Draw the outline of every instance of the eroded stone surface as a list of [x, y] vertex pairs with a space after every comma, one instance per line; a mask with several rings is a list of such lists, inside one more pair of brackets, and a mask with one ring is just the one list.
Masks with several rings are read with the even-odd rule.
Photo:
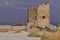
[[0, 40], [40, 40], [40, 38], [32, 37], [27, 37], [27, 36], [29, 33], [23, 31], [22, 33], [14, 33], [16, 34], [12, 33], [0, 33]]

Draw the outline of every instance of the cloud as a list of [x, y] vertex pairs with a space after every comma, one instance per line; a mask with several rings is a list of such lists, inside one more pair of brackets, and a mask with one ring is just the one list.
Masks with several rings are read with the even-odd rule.
[[10, 5], [9, 2], [5, 1], [4, 0], [4, 4], [9, 6]]
[[1, 4], [0, 2], [0, 6], [3, 6], [2, 2]]

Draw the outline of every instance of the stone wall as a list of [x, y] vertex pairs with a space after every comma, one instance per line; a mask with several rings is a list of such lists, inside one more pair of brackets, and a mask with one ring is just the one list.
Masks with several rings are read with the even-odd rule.
[[47, 26], [49, 26], [50, 22], [50, 12], [48, 11], [50, 11], [49, 7], [49, 3], [43, 3], [39, 5], [37, 9], [37, 15], [38, 25]]
[[36, 24], [41, 25], [39, 26], [49, 27], [50, 23], [50, 11], [49, 7], [50, 5], [47, 1], [46, 3], [44, 2], [40, 4], [41, 5], [34, 7], [36, 6], [29, 7], [28, 10], [28, 22], [33, 23], [33, 25]]
[[28, 22], [33, 22], [35, 20], [35, 16], [37, 12], [36, 9], [38, 8], [34, 6], [30, 7], [28, 9]]

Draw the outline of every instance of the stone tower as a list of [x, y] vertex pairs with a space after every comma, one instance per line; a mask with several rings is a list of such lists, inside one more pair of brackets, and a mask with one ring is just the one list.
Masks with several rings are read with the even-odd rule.
[[49, 2], [43, 2], [38, 6], [37, 11], [37, 21], [38, 25], [45, 26], [43, 27], [48, 27], [50, 22], [50, 12], [49, 5], [50, 7]]
[[27, 22], [28, 20], [27, 25], [27, 29], [29, 29], [34, 26], [35, 19], [38, 17], [35, 18], [37, 11], [37, 7], [36, 6], [35, 6], [28, 7], [28, 11], [27, 9], [28, 12], [27, 17], [28, 15]]
[[28, 10], [28, 22], [34, 22], [35, 21], [35, 17], [37, 12], [37, 7], [33, 6], [31, 7], [29, 7]]

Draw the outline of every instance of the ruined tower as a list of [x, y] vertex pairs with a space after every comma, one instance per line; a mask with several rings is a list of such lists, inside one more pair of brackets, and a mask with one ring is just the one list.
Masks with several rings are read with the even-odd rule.
[[50, 11], [49, 6], [49, 2], [42, 2], [37, 8], [37, 21], [38, 25], [45, 26], [43, 27], [48, 27], [50, 22]]
[[28, 20], [27, 25], [27, 29], [29, 29], [34, 26], [35, 19], [38, 17], [35, 17], [37, 12], [37, 7], [35, 6], [30, 6], [32, 7], [28, 7], [27, 11], [28, 11], [27, 17], [28, 15], [27, 22]]
[[28, 10], [28, 22], [34, 22], [36, 18], [35, 18], [37, 11], [37, 7], [33, 6], [31, 7], [29, 7]]
[[50, 21], [50, 11], [49, 7], [50, 5], [48, 1], [44, 2], [43, 0], [39, 6], [34, 6], [28, 7], [28, 19], [27, 17], [28, 20], [28, 24], [27, 22], [28, 27], [31, 27], [31, 25], [38, 26], [49, 27]]

